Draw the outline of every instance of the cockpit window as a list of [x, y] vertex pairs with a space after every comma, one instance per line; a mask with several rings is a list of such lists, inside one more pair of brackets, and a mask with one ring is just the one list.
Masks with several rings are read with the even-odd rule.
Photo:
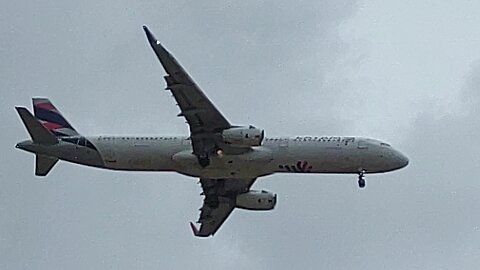
[[384, 142], [380, 143], [381, 146], [390, 147], [391, 147], [391, 145], [387, 143], [382, 143]]

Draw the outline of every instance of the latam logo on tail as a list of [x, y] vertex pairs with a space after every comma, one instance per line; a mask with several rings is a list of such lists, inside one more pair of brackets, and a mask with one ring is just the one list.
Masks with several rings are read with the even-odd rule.
[[43, 126], [55, 135], [60, 137], [65, 136], [74, 136], [79, 135], [75, 130], [48, 99], [44, 98], [33, 98], [33, 105], [35, 117], [40, 120]]

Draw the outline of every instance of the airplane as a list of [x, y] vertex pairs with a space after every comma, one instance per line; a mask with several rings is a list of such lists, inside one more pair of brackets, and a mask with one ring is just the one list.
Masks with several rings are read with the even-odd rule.
[[250, 210], [265, 211], [274, 209], [277, 201], [277, 194], [264, 190], [252, 190], [252, 186], [259, 177], [280, 173], [339, 174], [356, 174], [360, 189], [365, 187], [365, 174], [389, 172], [407, 166], [409, 162], [408, 158], [389, 144], [375, 139], [360, 137], [324, 136], [265, 137], [264, 130], [252, 126], [232, 125], [213, 104], [175, 58], [167, 51], [146, 26], [143, 27], [148, 41], [165, 72], [166, 90], [170, 91], [180, 109], [179, 117], [184, 117], [189, 126], [190, 132], [189, 136], [81, 136], [53, 104], [46, 98], [32, 98], [34, 114], [24, 107], [15, 107], [31, 138], [16, 144], [16, 148], [35, 154], [35, 176], [46, 176], [59, 160], [84, 165], [113, 170], [132, 171], [154, 171], [175, 172], [192, 177], [199, 178], [204, 198], [197, 224], [189, 222], [194, 235], [200, 237], [213, 236], [235, 208]]

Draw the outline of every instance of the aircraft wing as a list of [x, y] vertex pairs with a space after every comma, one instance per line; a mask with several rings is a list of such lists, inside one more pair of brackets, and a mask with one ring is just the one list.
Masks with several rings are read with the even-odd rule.
[[214, 150], [215, 146], [221, 139], [215, 134], [231, 127], [230, 123], [226, 119], [215, 107], [193, 80], [178, 62], [161, 44], [153, 35], [145, 25], [144, 30], [151, 46], [167, 74], [165, 78], [167, 85], [166, 89], [171, 91], [181, 111], [178, 115], [185, 117], [190, 127], [193, 149], [194, 154], [198, 155], [207, 154]]
[[234, 209], [236, 204], [236, 196], [241, 193], [247, 192], [256, 179], [257, 178], [247, 179], [213, 179], [201, 178], [200, 182], [205, 196], [202, 208], [200, 208], [200, 219], [196, 222], [200, 224], [199, 230], [193, 223], [190, 223], [192, 229], [195, 236], [204, 237], [213, 236], [225, 221]]

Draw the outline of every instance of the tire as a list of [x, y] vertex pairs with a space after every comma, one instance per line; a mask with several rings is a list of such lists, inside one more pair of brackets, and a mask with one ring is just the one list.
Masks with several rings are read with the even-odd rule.
[[364, 188], [366, 184], [365, 180], [363, 179], [359, 179], [358, 183], [360, 188]]

